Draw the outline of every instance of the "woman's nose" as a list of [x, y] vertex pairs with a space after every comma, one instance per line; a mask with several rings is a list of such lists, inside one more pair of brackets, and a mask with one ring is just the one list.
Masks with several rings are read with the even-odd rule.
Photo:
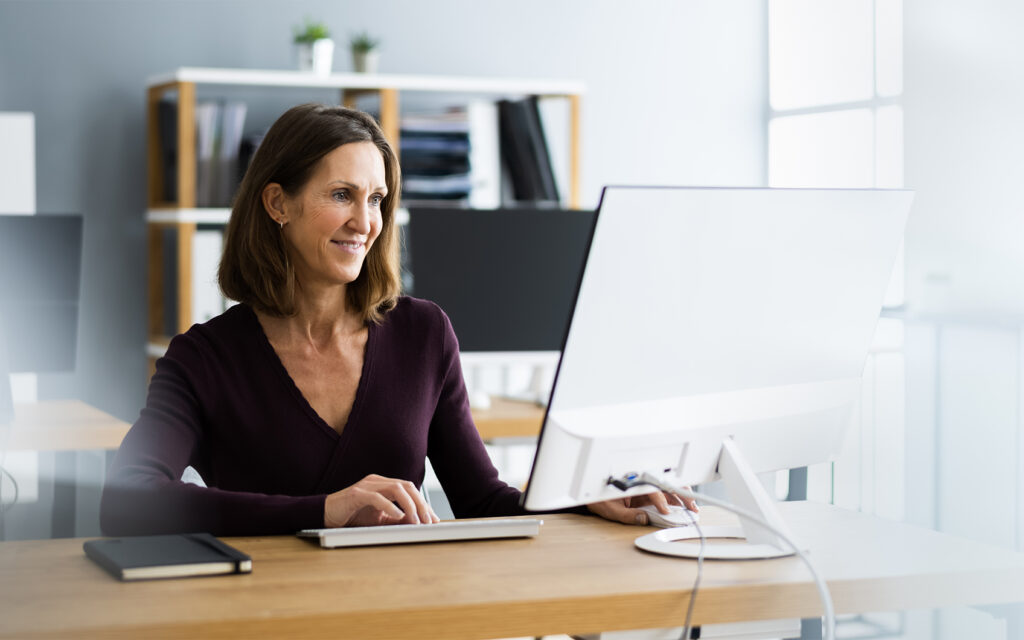
[[349, 223], [350, 228], [359, 233], [364, 234], [368, 234], [370, 230], [370, 225], [371, 213], [369, 203], [365, 203], [357, 207], [353, 217]]

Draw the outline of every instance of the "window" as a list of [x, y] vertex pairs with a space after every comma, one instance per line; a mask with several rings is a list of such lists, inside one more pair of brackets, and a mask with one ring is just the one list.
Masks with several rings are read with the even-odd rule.
[[[769, 38], [768, 183], [771, 187], [898, 188], [903, 184], [902, 39], [902, 1], [898, 0], [769, 0], [768, 24]], [[874, 351], [866, 365], [863, 399], [839, 461], [812, 466], [808, 474], [808, 497], [897, 519], [904, 516], [904, 369], [901, 321], [883, 319], [876, 334]], [[892, 308], [903, 304], [903, 269], [900, 257], [884, 304]]]
[[902, 187], [902, 0], [835, 0], [825, 3], [814, 0], [769, 0], [769, 185], [775, 187]]

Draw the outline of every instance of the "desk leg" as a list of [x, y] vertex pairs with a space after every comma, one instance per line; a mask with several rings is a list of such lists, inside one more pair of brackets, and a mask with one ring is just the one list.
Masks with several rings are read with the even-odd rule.
[[813, 618], [809, 619], [801, 619], [801, 629], [800, 640], [821, 640], [823, 636], [822, 622], [822, 618]]
[[52, 538], [69, 538], [75, 536], [77, 459], [75, 451], [61, 451], [55, 453], [54, 472], [53, 502], [51, 532]]
[[1014, 604], [994, 605], [979, 606], [975, 608], [986, 612], [997, 618], [1003, 619], [1005, 623], [1006, 633], [1005, 638], [1008, 640], [1017, 640], [1024, 637], [1024, 604], [1015, 603]]

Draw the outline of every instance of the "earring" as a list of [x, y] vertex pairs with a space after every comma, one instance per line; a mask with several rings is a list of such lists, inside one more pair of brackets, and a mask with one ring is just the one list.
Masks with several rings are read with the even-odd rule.
[[285, 224], [285, 223], [282, 219], [282, 221], [279, 221], [280, 229], [284, 229], [283, 228]]

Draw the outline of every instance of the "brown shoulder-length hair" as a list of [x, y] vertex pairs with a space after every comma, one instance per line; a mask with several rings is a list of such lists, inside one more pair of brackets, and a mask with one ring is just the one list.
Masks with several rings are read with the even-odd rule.
[[348, 108], [318, 104], [304, 104], [289, 109], [272, 125], [257, 150], [238, 190], [225, 235], [225, 245], [218, 271], [218, 284], [227, 298], [248, 304], [259, 311], [276, 316], [291, 316], [297, 312], [295, 296], [297, 285], [294, 267], [288, 255], [280, 229], [265, 209], [262, 194], [267, 184], [278, 183], [286, 194], [295, 195], [305, 186], [318, 162], [327, 154], [342, 145], [355, 142], [373, 142], [383, 155], [387, 193], [381, 204], [382, 226], [380, 234], [369, 250], [359, 276], [346, 287], [347, 304], [367, 322], [380, 323], [385, 313], [394, 307], [401, 290], [398, 236], [394, 216], [400, 194], [400, 169], [397, 157], [376, 121], [368, 114]]

